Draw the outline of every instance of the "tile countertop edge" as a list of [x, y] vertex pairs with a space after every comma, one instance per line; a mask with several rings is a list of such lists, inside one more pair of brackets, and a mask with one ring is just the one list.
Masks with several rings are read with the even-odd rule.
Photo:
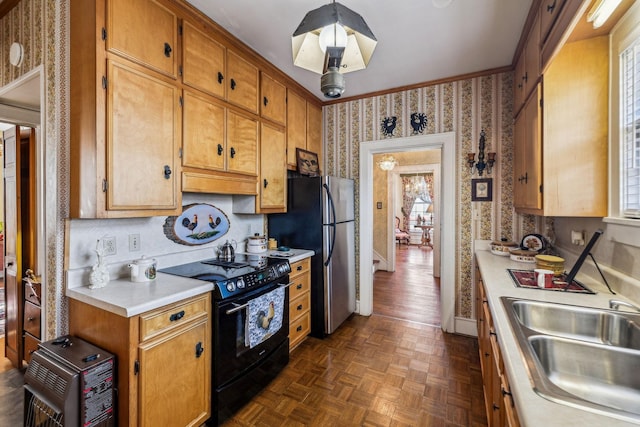
[[[533, 269], [534, 265], [513, 261], [507, 257], [493, 255], [488, 248], [489, 241], [475, 241], [475, 259], [487, 290], [487, 296], [503, 358], [520, 421], [522, 426], [549, 426], [580, 425], [581, 427], [620, 426], [631, 426], [636, 424], [608, 416], [600, 415], [593, 412], [550, 401], [540, 396], [534, 391], [518, 344], [500, 297], [504, 296], [593, 307], [608, 308], [608, 301], [614, 296], [609, 293], [605, 286], [590, 278], [579, 274], [577, 279], [597, 293], [593, 295], [568, 293], [517, 288], [513, 283], [507, 269]], [[619, 295], [615, 295], [615, 298], [626, 299]]]
[[105, 287], [97, 289], [91, 289], [87, 286], [68, 288], [65, 293], [67, 297], [83, 302], [124, 317], [131, 317], [192, 297], [213, 291], [213, 284], [209, 282], [170, 275], [158, 272], [155, 282], [134, 283], [127, 279], [118, 279], [110, 281]]

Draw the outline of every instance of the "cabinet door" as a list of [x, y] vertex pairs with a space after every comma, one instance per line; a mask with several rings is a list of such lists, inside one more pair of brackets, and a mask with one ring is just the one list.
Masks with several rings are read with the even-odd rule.
[[208, 36], [199, 30], [188, 21], [184, 21], [183, 28], [183, 82], [187, 85], [224, 99], [226, 86], [224, 81], [225, 73], [225, 47]]
[[524, 88], [524, 94], [525, 98], [528, 97], [531, 92], [537, 84], [540, 72], [540, 20], [537, 16], [528, 36], [524, 51], [525, 59]]
[[542, 209], [542, 194], [541, 190], [542, 182], [542, 153], [541, 114], [540, 110], [541, 94], [540, 84], [530, 97], [525, 105], [525, 144], [523, 157], [525, 176], [525, 189], [523, 203], [523, 207], [530, 209]]
[[225, 145], [225, 108], [212, 100], [193, 91], [184, 90], [183, 121], [183, 153], [182, 164], [186, 167], [192, 167], [201, 169], [224, 170], [226, 153]]
[[199, 322], [147, 343], [141, 344], [139, 348], [140, 365], [139, 380], [139, 416], [140, 426], [176, 426], [201, 425], [210, 415], [210, 379], [211, 348], [209, 338], [210, 332], [207, 321]]
[[177, 63], [176, 59], [177, 37], [177, 16], [172, 12], [154, 0], [108, 0], [107, 5], [107, 30], [106, 45], [108, 50], [131, 60], [135, 61], [163, 74], [176, 78]]
[[227, 98], [229, 102], [246, 109], [251, 112], [257, 114], [258, 112], [258, 68], [231, 51], [227, 49], [227, 74], [228, 79], [226, 84], [228, 85], [227, 94]]
[[287, 164], [295, 168], [297, 163], [296, 160], [296, 148], [306, 149], [306, 102], [304, 98], [291, 91], [288, 91], [287, 98]]
[[284, 125], [286, 116], [286, 87], [282, 84], [271, 77], [262, 71], [261, 76], [261, 96], [260, 105], [262, 117], [269, 119], [277, 123]]
[[323, 124], [322, 113], [322, 109], [314, 104], [307, 102], [306, 133], [306, 149], [317, 154], [318, 156], [318, 163], [322, 173], [323, 164], [322, 153], [322, 130]]
[[524, 207], [525, 193], [525, 171], [526, 133], [526, 118], [525, 120], [526, 111], [522, 110], [515, 120], [514, 129], [514, 144], [513, 167], [514, 178], [513, 185], [513, 201], [515, 209]]
[[253, 118], [229, 109], [227, 113], [227, 171], [248, 175], [257, 176], [258, 152], [258, 124], [257, 120]]
[[524, 103], [525, 97], [525, 55], [523, 51], [519, 57], [517, 62], [516, 62], [514, 74], [514, 80], [513, 84], [514, 88], [514, 113], [517, 114]]
[[539, 13], [540, 19], [540, 41], [542, 45], [545, 42], [548, 34], [561, 10], [566, 0], [543, 0], [540, 5], [540, 9]]
[[178, 90], [174, 85], [154, 77], [137, 67], [133, 67], [108, 60], [107, 108], [107, 210], [139, 210], [143, 209], [176, 210], [179, 206], [178, 184], [180, 171], [176, 169], [179, 132], [179, 105]]
[[261, 176], [260, 189], [260, 205], [261, 209], [280, 209], [283, 213], [286, 209], [286, 156], [285, 152], [286, 148], [285, 135], [283, 130], [262, 122], [261, 127], [261, 139], [260, 144], [261, 148], [260, 165]]

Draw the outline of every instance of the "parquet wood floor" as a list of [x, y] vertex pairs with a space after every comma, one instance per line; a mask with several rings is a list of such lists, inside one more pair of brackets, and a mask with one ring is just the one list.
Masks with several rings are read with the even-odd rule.
[[430, 281], [429, 250], [412, 247], [399, 250], [397, 273], [374, 274], [374, 314], [369, 317], [353, 315], [333, 334], [324, 339], [308, 338], [291, 353], [290, 363], [271, 384], [223, 425], [226, 427], [260, 426], [486, 426], [477, 344], [474, 338], [444, 333], [439, 326], [439, 307], [431, 307], [434, 301], [439, 301], [437, 281], [425, 286]]

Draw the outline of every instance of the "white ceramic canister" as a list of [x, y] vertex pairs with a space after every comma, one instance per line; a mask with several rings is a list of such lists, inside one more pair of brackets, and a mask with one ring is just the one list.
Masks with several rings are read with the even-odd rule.
[[132, 282], [147, 282], [152, 281], [156, 279], [157, 261], [152, 258], [150, 259], [143, 256], [139, 259], [135, 260], [127, 266], [130, 268], [130, 278]]
[[247, 245], [246, 249], [247, 253], [264, 253], [267, 249], [267, 241], [266, 237], [256, 234], [253, 236], [248, 237], [247, 241]]

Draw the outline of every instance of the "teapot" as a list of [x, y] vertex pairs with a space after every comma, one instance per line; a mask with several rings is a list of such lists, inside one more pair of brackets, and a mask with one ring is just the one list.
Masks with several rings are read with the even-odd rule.
[[232, 240], [233, 244], [231, 244], [228, 239], [225, 243], [217, 248], [217, 256], [219, 260], [226, 261], [233, 261], [235, 257], [235, 251], [237, 244], [235, 240]]
[[143, 255], [140, 259], [135, 260], [127, 266], [130, 268], [130, 277], [132, 282], [146, 282], [155, 280], [156, 278], [157, 261], [154, 259], [145, 258]]

